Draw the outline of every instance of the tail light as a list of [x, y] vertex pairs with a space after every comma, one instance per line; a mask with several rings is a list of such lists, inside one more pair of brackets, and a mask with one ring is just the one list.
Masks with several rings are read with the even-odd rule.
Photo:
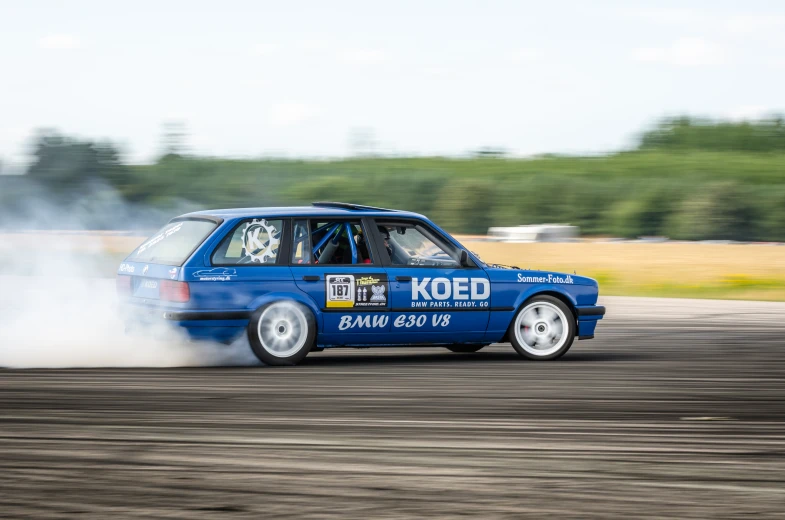
[[131, 296], [132, 292], [132, 277], [125, 275], [118, 275], [116, 278], [116, 287], [117, 293], [120, 298], [127, 298]]
[[186, 282], [162, 280], [160, 284], [159, 295], [160, 300], [183, 303], [190, 301], [190, 291], [189, 284]]

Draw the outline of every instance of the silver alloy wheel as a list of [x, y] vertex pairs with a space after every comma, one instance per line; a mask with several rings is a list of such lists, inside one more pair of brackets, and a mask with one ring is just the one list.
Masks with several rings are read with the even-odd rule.
[[258, 321], [257, 328], [258, 337], [264, 350], [275, 357], [285, 358], [294, 355], [302, 349], [306, 342], [308, 335], [308, 323], [305, 314], [298, 304], [291, 302], [278, 302], [270, 305], [264, 309]]
[[569, 336], [567, 318], [562, 310], [552, 303], [541, 301], [535, 301], [524, 308], [515, 319], [514, 330], [517, 341], [524, 350], [533, 356], [540, 357], [551, 355], [563, 347]]

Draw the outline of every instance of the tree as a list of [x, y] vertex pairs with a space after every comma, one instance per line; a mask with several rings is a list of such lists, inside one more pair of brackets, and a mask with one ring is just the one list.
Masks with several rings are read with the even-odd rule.
[[59, 190], [77, 186], [90, 181], [101, 180], [115, 184], [126, 169], [121, 161], [119, 151], [110, 142], [99, 142], [81, 141], [67, 137], [53, 130], [45, 130], [38, 133], [34, 151], [35, 160], [26, 173], [31, 177], [45, 183], [54, 189]]
[[785, 127], [782, 116], [776, 115], [769, 118], [755, 121], [721, 121], [683, 116], [663, 120], [653, 129], [643, 134], [639, 149], [657, 149], [679, 151], [697, 150], [718, 151], [775, 152], [785, 152]]

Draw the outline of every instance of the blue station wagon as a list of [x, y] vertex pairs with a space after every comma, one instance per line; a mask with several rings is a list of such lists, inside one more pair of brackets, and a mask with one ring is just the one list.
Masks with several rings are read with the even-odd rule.
[[454, 352], [471, 353], [495, 342], [509, 342], [522, 357], [538, 360], [556, 359], [566, 353], [575, 339], [591, 339], [606, 309], [597, 305], [598, 283], [582, 276], [487, 264], [421, 214], [336, 202], [318, 202], [309, 207], [281, 207], [201, 211], [176, 217], [132, 252], [119, 266], [116, 285], [128, 321], [165, 320], [185, 330], [191, 338], [230, 343], [245, 334], [255, 355], [267, 365], [294, 365], [310, 352], [335, 347], [441, 345]]

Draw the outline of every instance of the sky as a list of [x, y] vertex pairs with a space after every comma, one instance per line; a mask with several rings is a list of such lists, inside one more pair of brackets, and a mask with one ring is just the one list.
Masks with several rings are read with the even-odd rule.
[[634, 146], [636, 137], [662, 117], [684, 113], [721, 118], [748, 119], [785, 111], [785, 1], [493, 1], [428, 0], [412, 1], [202, 1], [0, 0], [0, 161], [18, 165], [28, 159], [35, 129], [50, 128], [85, 139], [108, 139], [118, 144], [129, 163], [151, 162], [160, 154], [164, 123], [183, 125], [190, 151], [201, 154], [240, 157], [278, 156], [337, 157], [355, 154], [359, 135], [377, 152], [391, 154], [461, 155], [488, 146], [522, 156], [543, 153], [594, 154]]

